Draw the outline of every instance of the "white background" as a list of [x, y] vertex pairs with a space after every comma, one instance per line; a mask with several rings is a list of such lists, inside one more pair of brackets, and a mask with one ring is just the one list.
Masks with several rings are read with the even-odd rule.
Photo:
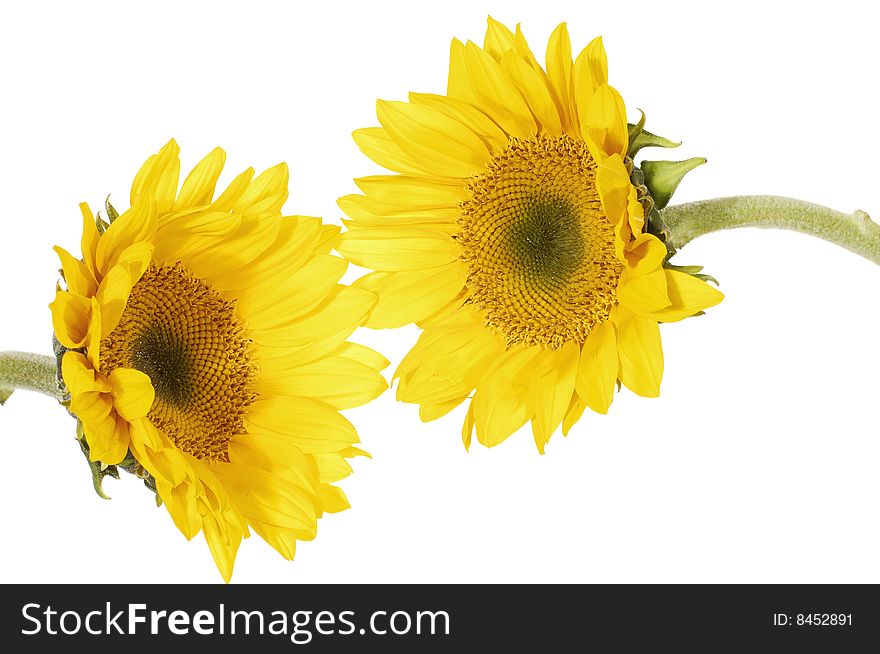
[[[229, 152], [226, 180], [249, 165], [262, 169], [284, 159], [292, 168], [288, 213], [319, 215], [338, 224], [337, 197], [355, 190], [351, 178], [378, 172], [349, 139], [352, 129], [375, 124], [374, 98], [403, 99], [408, 91], [444, 92], [450, 38], [482, 40], [486, 14], [522, 27], [538, 54], [556, 23], [567, 20], [576, 52], [596, 34], [604, 34], [613, 80], [631, 107], [646, 110], [649, 129], [686, 143], [672, 158], [706, 155], [710, 162], [687, 178], [676, 201], [746, 193], [786, 194], [849, 211], [859, 207], [880, 217], [876, 19], [862, 2], [685, 4], [532, 0], [528, 2], [286, 2], [21, 3], [3, 9], [0, 21], [1, 348], [49, 352], [49, 304], [58, 274], [52, 245], [79, 246], [79, 201], [98, 207], [108, 192], [124, 208], [131, 179], [142, 161], [174, 135], [181, 145], [186, 169], [217, 144]], [[295, 563], [286, 562], [255, 536], [242, 544], [234, 582], [880, 582], [880, 430], [878, 426], [880, 351], [880, 268], [833, 246], [796, 234], [745, 230], [707, 236], [686, 247], [679, 262], [705, 264], [728, 297], [706, 316], [662, 327], [667, 363], [661, 399], [645, 400], [623, 391], [607, 416], [587, 414], [566, 440], [557, 434], [542, 458], [525, 430], [493, 450], [460, 445], [461, 409], [433, 424], [421, 424], [416, 407], [395, 403], [392, 392], [349, 414], [374, 458], [355, 460], [356, 473], [343, 483], [354, 509], [321, 520], [317, 541], [300, 544]], [[0, 412], [0, 581], [218, 582], [220, 578], [201, 537], [188, 544], [135, 478], [106, 482], [110, 503], [96, 498], [68, 416], [45, 397], [20, 392]], [[358, 331], [356, 339], [383, 351], [395, 366], [418, 334], [411, 328], [389, 332]]]

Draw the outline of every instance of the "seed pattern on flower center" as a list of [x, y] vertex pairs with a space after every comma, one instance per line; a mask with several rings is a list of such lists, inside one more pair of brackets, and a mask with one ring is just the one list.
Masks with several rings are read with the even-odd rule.
[[594, 325], [607, 319], [616, 300], [616, 290], [622, 266], [615, 257], [613, 228], [605, 216], [595, 183], [597, 167], [585, 143], [568, 136], [556, 137], [539, 136], [528, 140], [512, 138], [507, 149], [493, 160], [484, 172], [470, 179], [467, 199], [463, 202], [458, 239], [462, 247], [462, 259], [468, 266], [467, 287], [472, 301], [483, 310], [487, 327], [506, 337], [509, 346], [521, 342], [557, 349], [570, 340], [583, 343]]
[[181, 449], [202, 460], [228, 461], [228, 443], [236, 435], [244, 432], [244, 412], [255, 398], [253, 383], [257, 371], [252, 356], [251, 345], [235, 312], [235, 305], [177, 263], [169, 266], [151, 265], [132, 290], [119, 324], [101, 344], [100, 359], [102, 371], [106, 374], [118, 367], [134, 368], [148, 374], [155, 390], [155, 400], [148, 416], [153, 425], [162, 431]]

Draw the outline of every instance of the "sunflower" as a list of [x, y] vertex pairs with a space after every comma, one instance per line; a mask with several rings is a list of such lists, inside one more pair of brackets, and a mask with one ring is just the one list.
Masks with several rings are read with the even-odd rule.
[[353, 284], [380, 297], [365, 324], [374, 328], [390, 328], [416, 322], [423, 332], [396, 371], [398, 400], [419, 404], [422, 420], [434, 420], [470, 399], [462, 435], [468, 448], [475, 428], [478, 441], [487, 446], [498, 445], [530, 420], [539, 452], [560, 424], [565, 435], [587, 408], [606, 414], [618, 381], [640, 396], [658, 396], [664, 364], [658, 322], [675, 322], [717, 304], [723, 296], [706, 283], [696, 267], [677, 270], [666, 262], [671, 251], [648, 220], [656, 205], [631, 157], [635, 148], [667, 142], [646, 132], [635, 142], [643, 124], [629, 126], [623, 99], [608, 82], [606, 55], [600, 37], [594, 40], [573, 60], [565, 23], [550, 38], [544, 68], [538, 63], [518, 26], [514, 32], [490, 18], [484, 46], [452, 40], [447, 95], [411, 93], [408, 102], [378, 101], [379, 126], [357, 130], [353, 138], [367, 157], [396, 174], [370, 176], [355, 180], [362, 193], [344, 197], [338, 202], [350, 219], [339, 251], [355, 264], [373, 270]]
[[108, 202], [109, 225], [83, 205], [82, 259], [58, 248], [66, 290], [59, 289], [51, 308], [55, 336], [65, 349], [60, 370], [70, 396], [69, 410], [79, 419], [91, 460], [106, 465], [137, 463], [187, 540], [202, 531], [221, 574], [229, 581], [239, 543], [253, 529], [285, 558], [293, 559], [296, 541], [314, 539], [319, 516], [349, 508], [343, 491], [332, 484], [350, 474], [349, 458], [361, 454], [355, 429], [338, 411], [370, 401], [387, 386], [378, 373], [388, 362], [370, 349], [345, 341], [377, 301], [371, 292], [337, 284], [348, 264], [329, 252], [338, 242], [338, 229], [315, 218], [280, 215], [287, 196], [288, 170], [282, 163], [254, 177], [254, 169], [245, 170], [214, 200], [215, 187], [225, 162], [225, 152], [216, 148], [194, 168], [178, 191], [179, 149], [173, 140], [145, 162], [131, 188], [131, 208], [119, 215]]

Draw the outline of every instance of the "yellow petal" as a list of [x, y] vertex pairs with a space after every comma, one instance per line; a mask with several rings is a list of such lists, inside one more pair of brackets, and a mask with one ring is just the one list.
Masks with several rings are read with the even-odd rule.
[[266, 396], [291, 396], [316, 399], [326, 403], [338, 409], [347, 409], [365, 404], [381, 394], [387, 387], [386, 382], [373, 368], [357, 361], [338, 356], [331, 356], [293, 369], [286, 376], [273, 379], [261, 378], [257, 383], [257, 392]]
[[601, 37], [597, 37], [586, 46], [575, 60], [572, 71], [573, 87], [579, 114], [585, 111], [597, 89], [608, 82], [608, 69], [607, 58]]
[[386, 369], [390, 363], [383, 355], [368, 347], [355, 343], [345, 342], [339, 349], [334, 352], [334, 354], [360, 363], [377, 372]]
[[214, 239], [202, 239], [201, 248], [195, 248], [185, 253], [176, 250], [174, 243], [168, 243], [169, 248], [165, 251], [166, 255], [170, 253], [170, 261], [181, 260], [194, 275], [206, 279], [210, 279], [231, 269], [242, 269], [252, 266], [266, 251], [272, 247], [278, 237], [281, 225], [277, 215], [273, 217], [258, 213], [242, 217], [240, 225], [232, 235]]
[[619, 303], [638, 315], [645, 315], [651, 312], [663, 309], [671, 304], [667, 291], [666, 277], [663, 270], [659, 269], [646, 274], [622, 279], [617, 294]]
[[367, 289], [377, 294], [378, 300], [364, 326], [374, 328], [388, 328], [399, 327], [412, 322], [418, 322], [434, 313], [450, 302], [461, 292], [466, 280], [467, 272], [465, 267], [456, 261], [441, 267], [399, 272], [372, 272], [356, 281], [353, 286]]
[[305, 314], [320, 304], [335, 287], [347, 268], [347, 262], [339, 257], [330, 255], [318, 255], [287, 277], [274, 281], [271, 286], [258, 286], [248, 289], [244, 289], [234, 294], [239, 315], [252, 317], [263, 325], [273, 322], [272, 316], [277, 314], [278, 322], [286, 321], [297, 315]]
[[192, 207], [210, 205], [215, 191], [216, 185], [225, 163], [226, 153], [220, 148], [215, 148], [200, 162], [196, 165], [187, 177], [183, 184], [173, 207], [175, 211]]
[[151, 197], [159, 212], [168, 212], [173, 208], [178, 187], [180, 167], [179, 156], [179, 147], [172, 138], [156, 155], [152, 155], [144, 164], [136, 176], [132, 186], [130, 197], [130, 203], [132, 207], [136, 206], [142, 198], [147, 196]]
[[400, 228], [363, 228], [345, 233], [339, 251], [353, 263], [373, 270], [386, 271], [413, 270], [443, 266], [457, 260], [460, 255], [460, 246], [445, 233], [437, 229], [418, 227], [402, 227]]
[[315, 254], [327, 254], [332, 250], [337, 249], [341, 241], [341, 227], [334, 225], [322, 225], [320, 229], [319, 236], [312, 253]]
[[211, 211], [228, 212], [232, 210], [236, 203], [248, 188], [253, 178], [255, 172], [253, 168], [248, 168], [237, 176], [211, 205]]
[[534, 362], [541, 350], [535, 347], [524, 347], [507, 351], [478, 383], [471, 405], [473, 409], [478, 441], [488, 447], [500, 444], [523, 425], [529, 417], [526, 404], [526, 389], [521, 376]]
[[56, 292], [55, 300], [49, 306], [51, 311], [53, 330], [56, 337], [61, 344], [68, 348], [74, 349], [83, 347], [87, 339], [91, 309], [91, 304], [89, 300], [83, 298], [64, 291]]
[[110, 394], [93, 392], [72, 393], [69, 409], [83, 424], [90, 426], [90, 432], [92, 431], [91, 426], [103, 424], [108, 421], [112, 432], [115, 428], [115, 415], [113, 415], [113, 403]]
[[212, 208], [167, 214], [159, 217], [156, 240], [156, 260], [171, 262], [179, 260], [198, 250], [206, 244], [216, 243], [221, 238], [229, 236], [241, 227], [242, 215], [231, 214], [227, 211], [216, 211]]
[[627, 249], [625, 254], [628, 265], [627, 274], [638, 275], [645, 274], [660, 269], [668, 253], [667, 247], [654, 234], [640, 233]]
[[508, 50], [501, 59], [502, 66], [514, 82], [524, 97], [532, 114], [544, 133], [554, 136], [560, 136], [563, 132], [562, 121], [555, 101], [543, 75], [533, 68], [513, 50]]
[[[376, 295], [363, 289], [341, 286], [337, 286], [336, 290], [318, 307], [307, 315], [295, 317], [286, 323], [258, 323], [253, 316], [249, 321], [250, 330], [254, 341], [267, 348], [285, 348], [298, 345], [305, 345], [315, 349], [324, 339], [339, 340], [339, 342], [331, 345], [331, 349], [337, 347], [357, 326], [361, 325], [376, 301]], [[283, 356], [289, 356], [289, 352], [284, 352]]]
[[218, 569], [227, 583], [231, 580], [235, 558], [242, 538], [241, 533], [237, 532], [224, 534], [217, 520], [213, 515], [208, 514], [203, 517], [203, 530], [205, 538]]
[[322, 227], [320, 219], [300, 216], [281, 218], [278, 232], [275, 240], [266, 252], [250, 265], [243, 269], [228, 269], [210, 279], [212, 284], [225, 291], [233, 291], [259, 287], [284, 279], [293, 274], [309, 261], [317, 246], [321, 237]]
[[601, 198], [605, 214], [609, 221], [614, 225], [624, 220], [626, 216], [629, 189], [631, 184], [623, 159], [618, 155], [606, 158], [598, 167], [596, 178], [597, 189]]
[[297, 538], [306, 539], [301, 537], [298, 533], [291, 529], [281, 528], [273, 524], [269, 524], [249, 519], [249, 524], [257, 534], [287, 560], [291, 561], [295, 558]]
[[264, 171], [253, 180], [241, 196], [234, 203], [233, 210], [246, 215], [272, 215], [280, 211], [288, 196], [289, 170], [286, 163], [280, 163]]
[[471, 393], [492, 363], [504, 355], [506, 342], [485, 329], [476, 310], [471, 306], [454, 311], [453, 318], [461, 321], [426, 327], [416, 344], [404, 358], [395, 372], [395, 377], [399, 378], [397, 396], [400, 401], [422, 404], [442, 404], [466, 396]]
[[114, 403], [114, 407], [121, 417], [129, 421], [133, 421], [145, 417], [150, 410], [154, 401], [155, 393], [149, 377], [141, 371], [127, 368], [117, 368], [110, 372], [109, 379], [111, 386], [111, 393]]
[[591, 153], [598, 163], [607, 157], [616, 154], [625, 157], [628, 147], [628, 128], [625, 105], [621, 96], [614, 88], [607, 84], [603, 84], [595, 92], [585, 107], [580, 110], [580, 117], [581, 131], [590, 149]]
[[414, 160], [395, 142], [384, 128], [380, 127], [356, 129], [351, 135], [362, 152], [375, 162], [386, 169], [402, 173], [420, 175], [433, 175], [434, 173], [424, 166]]
[[197, 503], [197, 493], [195, 485], [191, 483], [169, 484], [161, 475], [156, 478], [157, 492], [174, 523], [188, 541], [198, 534], [202, 528], [202, 519], [198, 512]]
[[141, 241], [124, 249], [118, 258], [116, 266], [124, 267], [128, 272], [130, 277], [134, 283], [140, 280], [143, 273], [149, 265], [154, 249], [154, 244], [145, 241]]
[[643, 312], [642, 315], [661, 322], [674, 322], [693, 315], [710, 307], [717, 305], [724, 298], [723, 294], [711, 285], [691, 275], [679, 271], [669, 270], [664, 270], [670, 303], [665, 307], [652, 312]]
[[422, 422], [429, 422], [437, 419], [447, 414], [467, 399], [467, 395], [439, 404], [422, 404], [419, 408], [419, 417]]
[[655, 320], [634, 315], [625, 308], [620, 307], [620, 321], [618, 335], [618, 344], [620, 367], [620, 380], [628, 388], [640, 396], [649, 397], [658, 397], [664, 364], [658, 324]]
[[110, 269], [102, 281], [97, 291], [96, 298], [100, 307], [101, 323], [100, 339], [108, 337], [116, 327], [122, 315], [132, 289], [149, 266], [153, 250], [153, 244], [145, 242], [141, 242], [128, 247], [120, 256], [117, 264]]
[[360, 441], [352, 424], [328, 404], [310, 398], [277, 397], [279, 398], [259, 398], [249, 408], [245, 419], [248, 433], [274, 433], [287, 440], [305, 453], [326, 452], [337, 452]]
[[337, 453], [321, 453], [312, 455], [318, 467], [319, 475], [319, 480], [324, 483], [329, 483], [341, 480], [350, 475], [353, 471], [352, 467], [344, 457]]
[[465, 102], [473, 102], [474, 98], [468, 77], [467, 67], [465, 63], [464, 45], [457, 39], [452, 39], [450, 49], [450, 61], [448, 74], [447, 93], [448, 97], [461, 100]]
[[355, 194], [344, 196], [337, 200], [338, 206], [353, 219], [346, 223], [350, 230], [356, 230], [363, 227], [403, 227], [412, 226], [430, 227], [441, 230], [450, 235], [458, 233], [461, 229], [457, 222], [461, 215], [460, 200], [454, 203], [449, 195], [443, 202], [443, 206], [436, 202], [433, 206], [420, 207], [415, 204], [419, 201], [414, 199], [409, 205], [403, 203], [410, 197], [405, 195], [407, 185], [401, 185], [398, 202], [387, 202], [363, 195]]
[[113, 266], [117, 264], [119, 258], [127, 248], [137, 243], [143, 242], [152, 243], [158, 227], [156, 203], [148, 193], [143, 193], [139, 202], [119, 216], [110, 226], [98, 241], [96, 255], [97, 269], [101, 275], [106, 275]]
[[496, 154], [506, 148], [509, 139], [503, 129], [475, 105], [451, 97], [431, 94], [409, 93], [411, 102], [433, 108], [470, 129], [483, 143], [490, 154]]
[[317, 519], [320, 515], [321, 505], [317, 479], [304, 480], [285, 476], [248, 464], [234, 463], [229, 465], [215, 466], [215, 472], [218, 478], [233, 495], [235, 502], [249, 522], [258, 521], [283, 526], [290, 530], [300, 530], [314, 533]]
[[129, 432], [130, 436], [129, 446], [138, 462], [158, 480], [162, 480], [173, 486], [182, 483], [189, 472], [185, 458], [167, 437], [157, 431], [147, 418], [131, 421]]
[[617, 338], [614, 326], [609, 320], [593, 327], [584, 345], [578, 370], [576, 390], [584, 405], [599, 413], [606, 414], [613, 398], [614, 387], [618, 377], [618, 361]]
[[350, 508], [350, 504], [342, 489], [328, 484], [322, 484], [319, 488], [319, 493], [324, 510], [328, 513], [336, 513]]
[[461, 183], [449, 184], [437, 179], [403, 175], [377, 175], [355, 179], [355, 183], [371, 201], [382, 203], [386, 206], [397, 205], [407, 209], [428, 209], [440, 207], [457, 207], [467, 196], [466, 186]]
[[98, 276], [96, 260], [96, 254], [98, 242], [100, 237], [94, 217], [87, 203], [80, 203], [80, 208], [83, 220], [83, 229], [81, 242], [81, 246], [83, 257], [83, 261], [93, 277], [97, 280]]
[[469, 406], [462, 428], [462, 438], [465, 449], [468, 450], [472, 441], [472, 437], [475, 425], [475, 423], [472, 406]]
[[79, 260], [62, 248], [57, 246], [53, 248], [61, 262], [64, 279], [68, 289], [73, 293], [83, 297], [89, 297], [95, 293], [97, 286], [94, 276], [85, 264]]
[[[316, 519], [321, 516], [322, 508], [316, 491], [319, 484], [318, 471], [312, 453], [306, 454], [293, 443], [275, 434], [264, 432], [257, 432], [237, 438], [229, 445], [230, 466], [214, 466], [225, 487], [234, 497], [236, 506], [253, 525], [253, 519], [281, 525], [285, 524], [291, 529], [313, 535], [316, 527]], [[243, 496], [250, 496], [253, 500], [251, 504], [246, 503]]]
[[572, 101], [570, 96], [572, 60], [570, 41], [566, 24], [562, 22], [554, 31], [549, 39], [546, 54], [546, 69], [549, 82], [565, 129], [576, 126], [577, 118], [571, 113]]
[[[538, 62], [528, 44], [519, 24], [516, 27], [514, 38], [514, 47], [517, 55], [525, 61], [535, 70], [539, 72], [546, 81], [547, 77], [545, 72]], [[549, 88], [549, 80], [548, 85]]]
[[441, 175], [456, 177], [468, 177], [483, 168], [491, 158], [484, 144], [475, 133], [458, 121], [427, 105], [381, 101], [377, 101], [377, 114], [381, 124], [399, 147], [411, 157]]
[[581, 417], [587, 406], [586, 401], [576, 393], [572, 397], [571, 402], [562, 423], [562, 432], [564, 436], [567, 436], [572, 427]]
[[631, 184], [626, 168], [620, 155], [615, 154], [607, 158], [599, 164], [596, 176], [596, 184], [606, 217], [611, 224], [615, 232], [615, 249], [617, 257], [621, 262], [626, 263], [625, 251], [631, 240], [631, 235], [627, 215], [628, 197]]
[[103, 323], [100, 304], [97, 298], [94, 297], [90, 299], [91, 305], [91, 312], [88, 330], [85, 344], [86, 350], [86, 356], [95, 370], [100, 370], [100, 343], [103, 337], [102, 327]]
[[106, 419], [94, 422], [87, 420], [83, 421], [84, 434], [89, 445], [89, 459], [94, 462], [101, 462], [108, 465], [114, 465], [120, 463], [125, 457], [129, 448], [129, 426], [127, 422], [112, 412]]
[[532, 137], [537, 131], [537, 127], [524, 99], [513, 82], [498, 62], [483, 50], [470, 41], [465, 47], [464, 55], [468, 78], [476, 105], [510, 135], [522, 138]]
[[95, 372], [88, 360], [80, 352], [67, 351], [62, 360], [62, 376], [68, 389], [74, 394], [80, 394], [89, 392], [108, 393], [111, 388], [108, 382], [102, 377], [96, 377]]
[[532, 420], [533, 433], [538, 451], [543, 453], [545, 445], [561, 423], [569, 406], [574, 391], [579, 367], [580, 349], [577, 343], [569, 342], [555, 350], [547, 350], [541, 353], [534, 364], [531, 394], [531, 402], [534, 414]]
[[514, 35], [512, 31], [501, 23], [495, 20], [490, 16], [487, 20], [488, 25], [483, 47], [485, 51], [497, 61], [500, 61], [504, 52], [514, 47]]
[[631, 187], [629, 191], [627, 212], [630, 229], [633, 235], [637, 236], [642, 234], [645, 223], [645, 215], [644, 208], [638, 198], [638, 193], [635, 187]]

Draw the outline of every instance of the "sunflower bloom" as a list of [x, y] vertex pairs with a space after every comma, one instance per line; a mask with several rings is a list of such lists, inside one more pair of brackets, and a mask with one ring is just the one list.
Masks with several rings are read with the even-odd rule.
[[677, 270], [667, 264], [670, 248], [649, 229], [648, 218], [654, 202], [634, 166], [625, 106], [620, 94], [608, 83], [607, 62], [601, 39], [594, 39], [574, 60], [564, 23], [551, 34], [543, 69], [522, 35], [490, 19], [484, 46], [452, 40], [447, 95], [411, 93], [408, 102], [377, 102], [379, 126], [356, 131], [353, 138], [368, 157], [393, 173], [355, 180], [363, 194], [344, 196], [338, 203], [350, 217], [340, 250], [351, 262], [372, 270], [353, 287], [375, 292], [379, 298], [365, 324], [376, 329], [418, 323], [422, 335], [396, 371], [398, 400], [419, 404], [422, 420], [434, 420], [469, 399], [463, 432], [464, 445], [469, 448], [473, 432], [484, 446], [496, 446], [529, 421], [540, 452], [560, 424], [565, 435], [587, 408], [606, 414], [618, 381], [640, 396], [658, 396], [664, 364], [658, 323], [678, 321], [719, 303], [723, 296], [693, 270]]
[[287, 198], [288, 169], [283, 163], [257, 176], [248, 168], [215, 198], [215, 187], [226, 160], [223, 150], [215, 149], [191, 171], [178, 191], [179, 149], [173, 140], [145, 162], [131, 188], [131, 208], [119, 216], [108, 203], [110, 225], [96, 218], [84, 203], [81, 259], [58, 247], [66, 289], [59, 289], [51, 306], [55, 337], [65, 349], [60, 370], [70, 398], [69, 410], [80, 420], [90, 460], [106, 465], [137, 465], [188, 540], [202, 531], [221, 574], [229, 581], [239, 543], [253, 529], [285, 558], [293, 559], [296, 541], [313, 539], [322, 513], [344, 511], [350, 505], [336, 482], [352, 472], [347, 459], [362, 453], [354, 427], [337, 411], [366, 403], [384, 390], [386, 384], [378, 373], [388, 362], [370, 349], [345, 341], [376, 302], [373, 292], [337, 284], [348, 264], [330, 253], [338, 239], [338, 229], [306, 216], [281, 217], [281, 208]]

